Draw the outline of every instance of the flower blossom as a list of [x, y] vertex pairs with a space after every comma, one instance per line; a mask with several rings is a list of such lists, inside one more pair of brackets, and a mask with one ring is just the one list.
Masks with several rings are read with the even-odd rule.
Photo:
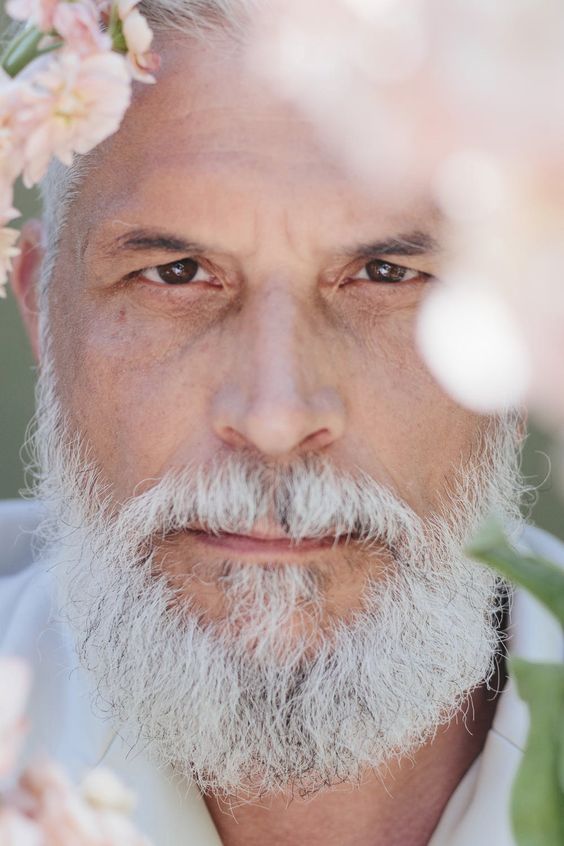
[[126, 815], [132, 803], [131, 796], [115, 776], [103, 770], [90, 773], [86, 778], [82, 790], [76, 790], [60, 767], [50, 761], [27, 768], [10, 797], [15, 810], [34, 823], [42, 834], [41, 846], [149, 846], [147, 839], [138, 833]]
[[44, 32], [49, 32], [53, 27], [53, 22], [55, 11], [61, 0], [7, 0], [5, 7], [7, 13], [12, 19], [24, 21], [31, 25], [35, 26]]
[[40, 830], [36, 824], [18, 811], [3, 804], [0, 808], [0, 843], [4, 846], [45, 846], [44, 838]]
[[63, 164], [71, 165], [75, 153], [87, 153], [118, 129], [131, 97], [131, 80], [124, 58], [111, 51], [81, 57], [76, 53], [62, 50], [32, 76], [23, 94], [23, 104], [18, 117], [25, 134], [23, 179], [27, 188], [43, 177], [52, 156], [56, 156]]
[[0, 208], [11, 204], [5, 198], [11, 194], [13, 184], [23, 165], [22, 146], [18, 131], [17, 117], [22, 101], [22, 86], [18, 81], [11, 79], [0, 67]]
[[[28, 767], [9, 790], [0, 795], [0, 846], [150, 846], [149, 841], [137, 832], [129, 816], [134, 804], [134, 798], [117, 777], [107, 770], [98, 768], [88, 773], [79, 789], [74, 787], [62, 769], [55, 763], [45, 761]], [[31, 683], [30, 671], [24, 662], [15, 658], [0, 658], [0, 778], [10, 775], [13, 770], [26, 727], [23, 714]]]
[[564, 400], [560, 385], [564, 347], [564, 291], [560, 277], [564, 259], [561, 224], [564, 196], [562, 173], [551, 161], [516, 164], [468, 151], [447, 163], [447, 180], [441, 179], [439, 202], [449, 217], [455, 234], [448, 263], [442, 269], [443, 284], [432, 291], [424, 304], [419, 331], [420, 347], [435, 376], [454, 397], [472, 409], [488, 413], [528, 402], [550, 427], [564, 421]]
[[140, 0], [117, 0], [117, 8], [119, 17], [122, 23], [122, 31], [127, 47], [127, 61], [133, 78], [141, 82], [152, 83], [156, 81], [152, 73], [158, 70], [160, 63], [158, 55], [149, 49], [152, 42], [153, 34], [144, 17], [135, 7]]
[[[19, 254], [20, 250], [15, 245], [19, 235], [18, 230], [2, 225], [10, 220], [19, 216], [19, 212], [15, 209], [10, 209], [4, 217], [0, 216], [0, 298], [6, 298], [6, 291], [5, 287], [11, 267], [12, 259]], [[0, 775], [2, 768], [2, 752], [0, 748]]]
[[66, 48], [81, 55], [87, 55], [93, 53], [111, 50], [111, 37], [100, 28], [100, 8], [91, 0], [78, 0], [74, 2], [59, 2], [53, 16], [53, 27], [57, 33], [64, 41]]
[[423, 197], [439, 208], [446, 257], [422, 307], [418, 338], [421, 352], [437, 381], [459, 402], [479, 412], [492, 413], [527, 401], [549, 423], [563, 423], [564, 289], [560, 278], [564, 261], [561, 220], [564, 214], [564, 100], [555, 95], [555, 82], [564, 76], [561, 36], [564, 25], [564, 6], [560, 3], [477, 3], [473, 0], [383, 0], [334, 0], [328, 13], [325, 0], [274, 0], [256, 19], [247, 58], [269, 86], [292, 102], [315, 126], [353, 179], [400, 216]]
[[[23, 715], [25, 705], [31, 685], [31, 679], [29, 671], [25, 663], [17, 658], [0, 658], [0, 778], [4, 777], [13, 768], [25, 731], [25, 721]], [[2, 253], [2, 246], [0, 241], [0, 256]], [[8, 230], [0, 230], [0, 238], [3, 232]]]

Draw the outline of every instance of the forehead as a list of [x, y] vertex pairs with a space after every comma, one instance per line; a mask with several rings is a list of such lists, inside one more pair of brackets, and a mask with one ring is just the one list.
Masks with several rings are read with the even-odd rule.
[[122, 219], [147, 225], [173, 218], [177, 230], [179, 216], [204, 224], [210, 216], [220, 225], [227, 221], [232, 229], [248, 224], [252, 216], [254, 229], [270, 217], [283, 212], [286, 222], [293, 220], [297, 228], [332, 238], [335, 229], [366, 227], [366, 238], [373, 238], [376, 218], [387, 234], [418, 229], [421, 221], [432, 222], [434, 215], [424, 196], [410, 198], [409, 206], [397, 207], [374, 188], [369, 191], [344, 169], [314, 127], [292, 104], [282, 99], [245, 65], [244, 57], [234, 49], [207, 48], [186, 38], [162, 39], [156, 45], [162, 57], [162, 66], [155, 86], [136, 86], [133, 102], [119, 131], [95, 152], [96, 166], [84, 183], [82, 209], [90, 229]]

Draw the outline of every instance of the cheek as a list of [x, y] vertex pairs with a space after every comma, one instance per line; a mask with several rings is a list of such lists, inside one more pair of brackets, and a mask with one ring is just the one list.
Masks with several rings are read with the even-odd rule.
[[373, 474], [393, 486], [417, 512], [423, 515], [435, 506], [441, 491], [465, 458], [469, 456], [483, 422], [482, 418], [458, 406], [439, 386], [429, 372], [419, 353], [415, 338], [415, 313], [396, 314], [384, 321], [371, 320], [370, 331], [365, 333], [362, 375], [351, 384], [350, 405], [354, 409], [359, 447], [356, 454], [362, 455], [365, 468], [374, 467]]
[[148, 333], [131, 318], [122, 306], [110, 320], [91, 321], [72, 343], [68, 340], [56, 363], [64, 392], [63, 401], [77, 430], [81, 432], [91, 446], [106, 479], [113, 484], [117, 496], [129, 496], [137, 484], [146, 479], [160, 476], [167, 468], [205, 454], [205, 445], [202, 439], [207, 401], [205, 385], [209, 384], [209, 340], [201, 338], [193, 343], [187, 343], [183, 333], [170, 326]]

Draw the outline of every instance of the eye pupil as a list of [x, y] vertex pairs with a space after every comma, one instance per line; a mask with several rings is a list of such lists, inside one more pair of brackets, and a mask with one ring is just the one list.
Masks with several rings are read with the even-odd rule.
[[402, 282], [406, 274], [405, 268], [385, 262], [377, 261], [373, 261], [368, 263], [366, 267], [369, 278], [375, 281], [386, 282]]
[[197, 274], [199, 267], [198, 262], [193, 259], [182, 259], [160, 267], [158, 270], [159, 274], [163, 281], [169, 284], [182, 284], [191, 281]]

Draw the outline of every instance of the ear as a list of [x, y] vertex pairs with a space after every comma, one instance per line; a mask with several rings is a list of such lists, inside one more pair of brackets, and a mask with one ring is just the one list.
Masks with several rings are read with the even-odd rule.
[[18, 243], [20, 252], [13, 262], [11, 274], [11, 284], [30, 342], [35, 362], [40, 363], [38, 292], [38, 287], [42, 262], [44, 257], [43, 236], [43, 225], [39, 219], [30, 219], [23, 224]]

